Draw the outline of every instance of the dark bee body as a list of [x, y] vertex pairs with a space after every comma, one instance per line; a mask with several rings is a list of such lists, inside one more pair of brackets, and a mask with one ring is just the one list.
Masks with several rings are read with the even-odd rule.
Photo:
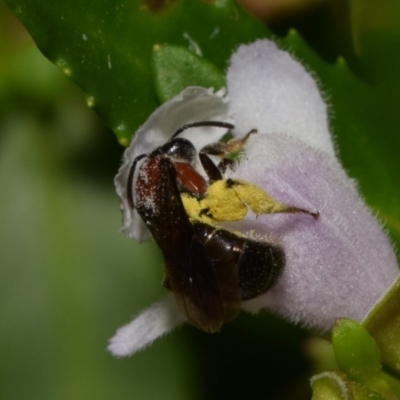
[[137, 202], [137, 209], [163, 253], [165, 264], [164, 285], [174, 293], [179, 309], [193, 325], [207, 332], [214, 332], [220, 329], [221, 325], [235, 318], [240, 309], [241, 302], [258, 296], [266, 291], [275, 282], [283, 268], [285, 261], [284, 252], [279, 246], [266, 242], [261, 242], [246, 238], [229, 231], [200, 222], [190, 222], [184, 208], [176, 182], [176, 171], [172, 162], [167, 158], [162, 158], [159, 163], [160, 184], [155, 191], [152, 201], [158, 207], [149, 209], [143, 202]]
[[[179, 309], [195, 327], [207, 332], [217, 332], [223, 324], [235, 318], [239, 311], [242, 301], [254, 298], [268, 290], [277, 280], [285, 265], [285, 257], [283, 249], [274, 243], [254, 240], [201, 221], [190, 221], [181, 198], [181, 193], [186, 192], [197, 198], [201, 198], [207, 190], [208, 184], [194, 167], [196, 153], [192, 144], [185, 139], [178, 138], [170, 141], [152, 152], [141, 165], [134, 181], [134, 176], [137, 159], [133, 164], [129, 175], [127, 191], [129, 204], [135, 207], [160, 248], [164, 258], [164, 286], [173, 292]], [[212, 174], [216, 180], [223, 174], [213, 169]]]

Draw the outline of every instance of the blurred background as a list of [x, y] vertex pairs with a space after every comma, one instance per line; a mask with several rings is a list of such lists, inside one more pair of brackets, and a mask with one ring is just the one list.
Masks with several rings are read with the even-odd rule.
[[[118, 200], [113, 183], [123, 150], [113, 135], [86, 105], [83, 93], [53, 65], [43, 57], [22, 26], [0, 0], [0, 400], [141, 399], [311, 399], [308, 378], [313, 371], [304, 353], [304, 345], [309, 333], [266, 313], [253, 317], [243, 314], [217, 334], [207, 335], [186, 325], [131, 358], [116, 359], [106, 352], [107, 340], [136, 313], [159, 299], [165, 293], [161, 285], [161, 256], [155, 244], [139, 244], [119, 234], [121, 219]], [[342, 53], [356, 71], [357, 67], [349, 37], [345, 2], [264, 0], [247, 2], [245, 6], [252, 12], [261, 15], [277, 36], [285, 35], [290, 27], [296, 27], [314, 49], [326, 60], [332, 62]]]

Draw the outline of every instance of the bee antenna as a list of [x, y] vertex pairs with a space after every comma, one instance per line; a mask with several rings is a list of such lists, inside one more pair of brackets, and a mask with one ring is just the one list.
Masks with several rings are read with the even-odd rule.
[[170, 140], [171, 140], [187, 129], [195, 127], [217, 127], [229, 129], [234, 129], [234, 125], [230, 123], [221, 121], [199, 121], [201, 122], [197, 122], [186, 124], [181, 127], [171, 136]]

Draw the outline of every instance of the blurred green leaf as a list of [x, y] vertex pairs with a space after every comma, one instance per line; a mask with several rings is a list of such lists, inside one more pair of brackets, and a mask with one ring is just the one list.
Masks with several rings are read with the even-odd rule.
[[215, 91], [220, 89], [225, 86], [225, 78], [221, 71], [207, 60], [192, 51], [180, 46], [167, 45], [161, 46], [162, 45], [153, 47], [152, 62], [153, 79], [158, 99], [163, 103], [178, 94], [184, 89], [189, 86], [200, 86], [208, 88], [213, 87]]
[[[162, 296], [161, 279], [161, 258], [155, 244], [138, 245], [118, 234], [121, 218], [112, 178], [119, 164], [121, 148], [86, 107], [80, 93], [53, 65], [42, 57], [32, 43], [23, 45], [20, 50], [6, 53], [6, 45], [0, 47], [0, 116], [0, 319], [0, 398], [18, 400], [68, 400], [73, 398], [89, 400], [114, 399], [155, 399], [161, 391], [165, 399], [190, 399], [192, 391], [201, 392], [194, 381], [195, 373], [190, 357], [183, 351], [185, 339], [176, 335], [129, 360], [116, 360], [106, 352], [107, 342], [118, 326], [128, 322], [131, 315]], [[29, 66], [29, 79], [25, 72]]]
[[[148, 246], [141, 246], [118, 235], [119, 223], [118, 201], [111, 185], [105, 187], [83, 179], [72, 179], [63, 166], [64, 157], [57, 153], [48, 138], [49, 131], [29, 116], [7, 119], [7, 126], [1, 124], [0, 179], [2, 194], [0, 212], [0, 255], [1, 260], [0, 293], [2, 328], [0, 334], [0, 399], [105, 399], [155, 399], [161, 391], [165, 399], [190, 399], [189, 385], [182, 385], [182, 378], [191, 382], [190, 361], [169, 340], [127, 361], [114, 360], [105, 350], [107, 341], [121, 324], [128, 322], [131, 313], [145, 307], [162, 293], [158, 284], [161, 278], [161, 259], [148, 256], [158, 253]], [[145, 275], [139, 266], [146, 263], [153, 265]], [[149, 384], [155, 380], [157, 385]]]
[[371, 2], [360, 0], [349, 0], [350, 21], [354, 50], [356, 55], [359, 59], [366, 73], [376, 80], [381, 81], [387, 79], [387, 74], [393, 76], [397, 74], [399, 63], [398, 51], [396, 51], [400, 34], [400, 2], [397, 0], [382, 0], [378, 2]]

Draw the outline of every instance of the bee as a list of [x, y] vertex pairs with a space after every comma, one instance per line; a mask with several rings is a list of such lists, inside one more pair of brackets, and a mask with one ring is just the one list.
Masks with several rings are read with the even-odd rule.
[[[240, 180], [224, 179], [225, 168], [233, 166], [233, 162], [225, 156], [241, 149], [255, 129], [240, 139], [234, 139], [226, 143], [218, 142], [207, 145], [197, 152], [190, 140], [177, 136], [188, 128], [213, 126], [228, 129], [235, 128], [230, 123], [216, 121], [203, 121], [185, 125], [176, 131], [166, 143], [150, 153], [138, 156], [131, 165], [127, 183], [127, 194], [129, 206], [136, 209], [161, 250], [164, 260], [164, 274], [163, 285], [174, 293], [178, 308], [191, 324], [206, 332], [217, 332], [223, 324], [232, 320], [237, 316], [243, 301], [255, 298], [264, 293], [276, 283], [285, 266], [285, 253], [282, 247], [276, 243], [265, 240], [256, 240], [220, 227], [217, 223], [242, 219], [250, 207], [255, 213], [282, 212], [303, 212], [318, 218], [317, 214], [279, 203], [255, 185]], [[207, 176], [207, 180], [196, 169], [198, 158]], [[223, 157], [218, 166], [211, 160], [210, 155]]]

